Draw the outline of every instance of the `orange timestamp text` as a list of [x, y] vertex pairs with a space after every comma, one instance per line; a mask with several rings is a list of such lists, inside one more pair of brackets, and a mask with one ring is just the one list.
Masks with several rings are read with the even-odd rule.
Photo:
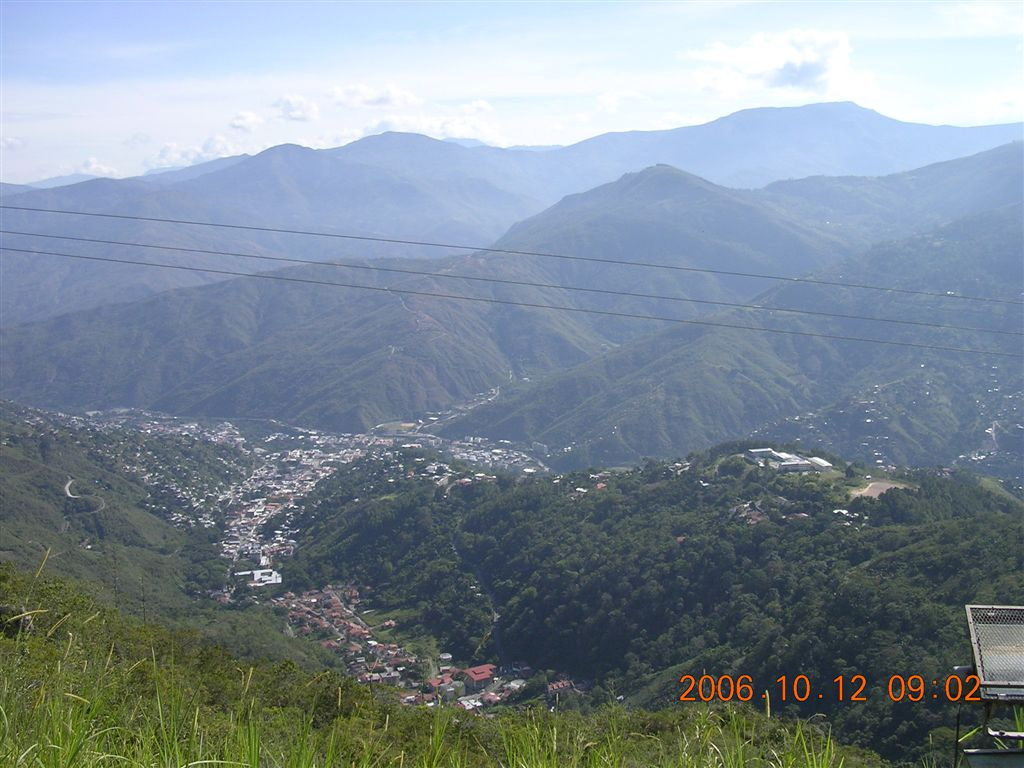
[[[804, 674], [778, 676], [769, 686], [756, 685], [752, 676], [747, 674], [699, 675], [684, 674], [678, 679], [683, 688], [678, 698], [681, 702], [722, 702], [733, 701], [748, 702], [757, 699], [784, 702], [830, 701], [841, 702], [867, 702], [872, 689], [866, 677], [860, 674], [838, 675], [823, 684], [817, 683]], [[980, 680], [977, 675], [960, 676], [953, 674], [942, 677], [929, 677], [918, 674], [904, 675], [895, 674], [888, 677], [880, 693], [893, 702], [980, 702]]]

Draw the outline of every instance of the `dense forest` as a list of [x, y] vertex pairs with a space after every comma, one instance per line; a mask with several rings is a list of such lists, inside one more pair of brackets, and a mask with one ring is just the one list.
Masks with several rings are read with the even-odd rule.
[[316, 584], [347, 577], [373, 586], [380, 606], [401, 610], [406, 631], [439, 637], [447, 649], [467, 660], [485, 655], [529, 661], [534, 667], [591, 679], [595, 702], [623, 695], [647, 706], [667, 706], [680, 694], [679, 677], [686, 674], [750, 675], [758, 691], [769, 690], [780, 675], [804, 674], [821, 687], [838, 676], [864, 675], [868, 683], [866, 703], [823, 700], [777, 703], [791, 714], [827, 713], [843, 738], [896, 758], [918, 757], [954, 721], [955, 705], [937, 701], [892, 703], [885, 692], [890, 676], [918, 674], [938, 681], [971, 658], [963, 606], [968, 603], [1019, 603], [1024, 591], [1024, 505], [1005, 492], [988, 490], [969, 474], [909, 473], [878, 499], [851, 493], [868, 482], [861, 468], [834, 460], [839, 469], [825, 474], [782, 474], [744, 459], [738, 443], [674, 463], [650, 463], [634, 471], [578, 473], [551, 478], [481, 480], [444, 487], [416, 479], [387, 483], [369, 467], [324, 483], [307, 505], [298, 557], [288, 566], [288, 578]]

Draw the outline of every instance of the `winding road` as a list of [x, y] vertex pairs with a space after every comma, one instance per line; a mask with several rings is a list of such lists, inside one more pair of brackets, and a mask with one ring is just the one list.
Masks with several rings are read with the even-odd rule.
[[95, 509], [88, 512], [83, 512], [78, 514], [94, 514], [106, 509], [106, 501], [101, 496], [95, 495], [76, 495], [71, 492], [71, 486], [75, 479], [69, 476], [68, 480], [64, 487], [64, 491], [67, 498], [78, 499], [99, 499], [99, 506]]

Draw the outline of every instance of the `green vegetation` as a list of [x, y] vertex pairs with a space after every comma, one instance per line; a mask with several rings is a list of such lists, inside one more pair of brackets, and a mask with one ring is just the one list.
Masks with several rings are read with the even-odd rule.
[[[472, 590], [478, 580], [460, 559], [451, 556], [454, 543], [453, 514], [459, 514], [445, 495], [430, 481], [404, 478], [407, 470], [368, 460], [321, 483], [307, 501], [298, 525], [304, 532], [297, 557], [281, 565], [287, 583], [294, 589], [317, 587], [335, 580], [348, 580], [371, 587], [370, 604], [389, 612], [404, 609], [403, 636], [411, 638], [414, 648], [421, 645], [416, 638], [436, 638], [443, 650], [469, 660], [484, 641], [491, 624], [491, 606]], [[416, 460], [411, 455], [406, 459], [411, 466]]]
[[[869, 768], [886, 759], [934, 764], [952, 751], [955, 702], [892, 700], [891, 680], [918, 676], [940, 695], [951, 668], [969, 660], [964, 603], [1020, 603], [1024, 594], [1023, 372], [1017, 362], [925, 348], [932, 344], [1019, 354], [1022, 269], [1020, 143], [886, 178], [809, 178], [754, 191], [729, 190], [669, 166], [650, 167], [563, 201], [510, 229], [499, 248], [595, 257], [604, 263], [492, 253], [444, 257], [428, 268], [471, 278], [454, 281], [407, 273], [425, 267], [409, 253], [353, 280], [376, 291], [244, 279], [168, 292], [212, 280], [187, 273], [53, 262], [11, 254], [0, 271], [5, 294], [0, 387], [7, 396], [66, 409], [134, 405], [199, 416], [248, 417], [247, 435], [267, 436], [263, 417], [348, 432], [453, 408], [484, 391], [501, 395], [458, 419], [433, 416], [451, 435], [480, 434], [552, 447], [548, 463], [571, 474], [495, 478], [464, 471], [428, 478], [415, 469], [426, 456], [392, 451], [355, 463], [320, 483], [293, 519], [298, 555], [281, 565], [286, 587], [238, 590], [228, 606], [209, 598], [228, 578], [219, 495], [258, 456], [184, 435], [129, 433], [0, 403], [0, 763], [27, 768], [233, 764], [259, 768], [331, 766], [628, 766]], [[101, 180], [64, 191], [26, 192], [19, 202], [75, 209], [85, 193], [91, 209], [228, 220], [284, 212], [291, 227], [385, 228], [393, 236], [457, 241], [483, 238], [565, 192], [612, 178], [662, 150], [695, 171], [676, 134], [604, 137], [559, 151], [514, 153], [389, 134], [323, 153], [292, 146], [155, 182]], [[266, 597], [340, 582], [355, 584], [383, 639], [412, 647], [428, 670], [442, 651], [459, 663], [524, 661], [536, 670], [522, 691], [492, 717], [400, 707], [393, 688], [364, 689], [340, 673], [340, 657], [319, 644], [286, 636], [288, 608], [260, 605]], [[270, 234], [249, 238], [169, 234], [164, 243], [333, 260], [333, 247]], [[753, 296], [763, 306], [800, 308], [820, 316], [738, 310], [714, 315], [724, 323], [769, 326], [796, 336], [682, 325], [657, 333], [625, 312], [696, 319]], [[781, 474], [743, 454], [764, 441], [815, 446], [836, 468], [820, 474]], [[844, 123], [841, 138], [828, 134], [825, 153], [862, 131], [901, 157], [915, 141], [879, 141], [879, 117], [848, 104], [805, 108]], [[686, 676], [748, 681], [744, 702], [680, 704]], [[791, 114], [755, 111], [727, 121], [736, 146], [708, 163], [729, 179], [752, 173], [728, 161], [750, 151], [750, 121]], [[751, 272], [897, 287], [899, 294], [792, 281], [779, 287], [738, 274]], [[757, 146], [758, 162], [803, 169], [816, 140], [801, 138], [803, 161], [786, 148]], [[886, 473], [885, 466], [968, 464], [1017, 482], [1007, 486], [948, 469]], [[85, 220], [80, 233], [137, 240], [135, 223]], [[393, 289], [477, 296], [492, 303], [470, 304], [395, 293]], [[852, 491], [884, 476], [902, 485], [873, 500]], [[303, 266], [287, 278], [348, 281], [350, 274]], [[649, 461], [745, 435], [757, 437], [670, 462]], [[618, 316], [557, 312], [503, 301], [594, 309]], [[47, 228], [44, 215], [11, 212], [18, 228]], [[841, 341], [821, 335], [902, 341], [916, 348]], [[531, 287], [523, 282], [573, 285], [591, 293]], [[580, 467], [636, 464], [638, 469], [583, 472]], [[901, 318], [918, 324], [880, 326], [866, 317]], [[219, 268], [252, 268], [243, 258], [226, 257]], [[677, 265], [679, 270], [648, 271], [638, 261]], [[962, 296], [1004, 297], [979, 308]], [[381, 242], [360, 257], [392, 255]], [[643, 298], [653, 292], [702, 304]], [[872, 169], [897, 162], [875, 154]]]
[[[874, 387], [894, 383], [879, 432], [836, 418], [834, 450], [867, 459], [878, 446], [862, 452], [866, 436], [884, 443], [886, 463], [945, 464], [991, 443], [985, 431], [998, 421], [998, 437], [1013, 449], [1012, 426], [1020, 422], [1007, 397], [1024, 389], [1010, 360], [993, 383], [987, 358], [798, 336], [781, 336], [681, 325], [662, 332], [651, 321], [272, 281], [235, 280], [4, 329], [0, 386], [7, 396], [47, 407], [94, 408], [129, 405], [194, 416], [273, 418], [338, 431], [362, 431], [384, 422], [421, 418], [501, 386], [502, 399], [448, 425], [448, 436], [478, 435], [546, 444], [555, 449], [554, 463], [563, 468], [632, 464], [647, 456], [677, 455], [762, 429], [783, 440], [792, 439], [789, 420], [870, 398]], [[433, 260], [429, 271], [482, 279], [463, 281], [395, 273], [304, 268], [288, 271], [291, 277], [512, 301], [680, 318], [709, 317], [720, 306], [643, 298], [652, 294], [707, 301], [751, 301], [782, 307], [1019, 331], [1019, 318], [1008, 304], [978, 309], [969, 303], [797, 283], [773, 288], [773, 282], [719, 274], [640, 268], [631, 261], [789, 276], [820, 273], [825, 279], [974, 295], [1011, 296], [1020, 283], [1020, 149], [1017, 145], [883, 179], [808, 179], [754, 192], [725, 189], [669, 166], [655, 166], [570, 198], [515, 226], [498, 244], [506, 248], [628, 262], [624, 265], [487, 253]], [[1016, 355], [1019, 338], [843, 319], [737, 311], [714, 315], [727, 323], [941, 346], [985, 346]], [[517, 285], [515, 281], [631, 292], [637, 296], [574, 292]], [[423, 261], [403, 260], [384, 265], [399, 270], [423, 270]], [[853, 256], [882, 238], [915, 236]], [[833, 433], [815, 422], [819, 434], [800, 434], [819, 443]]]
[[[765, 438], [822, 445], [845, 456], [897, 465], [947, 465], [974, 451], [1003, 457], [986, 468], [1019, 481], [1024, 451], [1020, 406], [1024, 377], [1019, 361], [921, 349], [719, 329], [676, 328], [632, 343], [538, 382], [503, 389], [502, 398], [445, 427], [448, 435], [475, 434], [563, 446], [550, 458], [556, 467], [572, 468], [635, 463], [646, 456], [672, 455], [755, 432]], [[926, 235], [881, 245], [826, 271], [821, 278], [923, 291], [954, 290], [967, 296], [1012, 296], [1007, 287], [1024, 284], [1020, 220], [1024, 213], [1018, 204], [957, 222]], [[798, 332], [874, 338], [918, 344], [987, 349], [1019, 355], [1020, 313], [1010, 304], [981, 306], [959, 300], [796, 284], [776, 288], [759, 297], [764, 305], [993, 329], [1000, 335], [848, 320], [734, 312], [720, 318], [731, 323], [766, 326]]]
[[[940, 680], [970, 656], [961, 606], [969, 602], [1017, 603], [1024, 592], [1024, 566], [1017, 543], [1024, 538], [1024, 504], [997, 487], [993, 492], [966, 473], [943, 478], [924, 470], [891, 478], [907, 485], [874, 499], [850, 495], [866, 483], [865, 468], [824, 453], [837, 469], [817, 475], [781, 474], [742, 457], [750, 442], [725, 445], [674, 463], [647, 462], [641, 469], [490, 480], [468, 471], [441, 485], [416, 473], [426, 456], [416, 451], [362, 460], [320, 483], [293, 522], [301, 532], [297, 556], [282, 565], [289, 590], [349, 581], [359, 584], [364, 605], [398, 624], [387, 636], [430, 657], [447, 650], [460, 662], [525, 660], [538, 671], [527, 688], [536, 696], [561, 673], [575, 677], [584, 693], [561, 697], [558, 716], [545, 716], [511, 737], [497, 725], [474, 724], [473, 737], [488, 755], [549, 743], [621, 745], [638, 765], [674, 760], [700, 706], [677, 704], [682, 675], [749, 676], [756, 692], [768, 692], [773, 714], [806, 719], [824, 713], [840, 740], [877, 750], [890, 759], [919, 759], [950, 749], [954, 705], [937, 701], [892, 703], [885, 685], [894, 674]], [[47, 571], [95, 583], [97, 592], [69, 617], [92, 615], [112, 599], [136, 615], [194, 630], [184, 647], [212, 637], [246, 658], [291, 658], [310, 669], [338, 663], [318, 646], [283, 636], [282, 618], [260, 605], [220, 607], [203, 598], [203, 579], [215, 585], [225, 573], [215, 546], [218, 528], [173, 528], [144, 507], [147, 491], [120, 462], [132, 457], [176, 463], [174, 482], [217, 483], [218, 472], [232, 472], [214, 446], [194, 451], [188, 439], [110, 433], [58, 425], [38, 413], [5, 423], [0, 461], [5, 557], [30, 567], [44, 545], [53, 549]], [[192, 712], [192, 738], [224, 755], [248, 728], [283, 762], [302, 707], [255, 720], [247, 712], [272, 712], [275, 706], [238, 692], [216, 694], [234, 707], [220, 716], [196, 714], [193, 688], [185, 652], [174, 651], [174, 682], [160, 678], [161, 696]], [[761, 744], [766, 737], [748, 722], [749, 710], [713, 709], [720, 747]], [[363, 743], [389, 743], [383, 734], [416, 716], [402, 710], [380, 712], [372, 699], [372, 736], [359, 732]], [[783, 701], [777, 677], [806, 675], [822, 700]], [[835, 677], [865, 676], [867, 702], [837, 701], [829, 688]], [[55, 719], [38, 719], [40, 729], [89, 714], [73, 696], [46, 704]], [[0, 592], [0, 603], [33, 611], [33, 590], [11, 575], [10, 596]], [[655, 715], [620, 713], [613, 705], [620, 694], [633, 706], [672, 711]], [[104, 689], [106, 664], [93, 661], [85, 684]], [[654, 727], [665, 755], [644, 752], [656, 745], [629, 737]], [[108, 720], [127, 718], [143, 731], [157, 727], [118, 709]], [[562, 753], [551, 760], [597, 760], [590, 746], [585, 754]], [[331, 737], [319, 730], [307, 749], [326, 750]], [[147, 706], [120, 692], [113, 699], [142, 712]], [[409, 729], [452, 729], [426, 720]], [[74, 477], [77, 500], [66, 496], [67, 477]], [[103, 750], [128, 751], [124, 743], [103, 742]], [[95, 698], [65, 684], [66, 691], [92, 702]], [[153, 655], [137, 647], [131, 663]], [[90, 623], [87, 634], [110, 647]], [[456, 752], [472, 766], [472, 748]], [[48, 601], [60, 592], [39, 588]]]
[[[418, 479], [389, 484], [385, 500], [372, 492], [382, 478], [356, 474], [323, 482], [298, 523], [303, 532], [296, 558], [286, 566], [287, 578], [317, 584], [348, 578], [375, 587], [374, 605], [406, 611], [399, 633], [430, 633], [465, 661], [524, 659], [537, 669], [566, 672], [597, 683], [585, 705], [601, 704], [620, 693], [649, 708], [668, 707], [681, 692], [678, 679], [683, 674], [750, 675], [758, 692], [772, 689], [778, 677], [805, 674], [823, 694], [836, 676], [864, 675], [868, 682], [867, 703], [839, 702], [831, 694], [800, 704], [773, 699], [773, 707], [797, 717], [826, 713], [843, 740], [869, 746], [892, 758], [910, 759], [927, 754], [929, 733], [942, 740], [956, 705], [936, 701], [891, 703], [885, 692], [890, 676], [919, 674], [938, 681], [971, 658], [962, 606], [971, 602], [1016, 604], [1024, 592], [1024, 567], [1019, 542], [1024, 539], [1024, 505], [1005, 493], [990, 493], [968, 474], [944, 479], [925, 472], [903, 478], [910, 488], [891, 490], [878, 499], [850, 497], [852, 487], [865, 482], [856, 469], [817, 475], [779, 474], [731, 454], [747, 446], [736, 443], [676, 464], [650, 463], [642, 469], [439, 488]], [[502, 617], [492, 628], [491, 609]]]
[[819, 724], [770, 719], [744, 707], [693, 705], [653, 714], [608, 707], [592, 715], [552, 714], [542, 709], [482, 718], [446, 708], [435, 712], [401, 707], [333, 673], [306, 674], [290, 663], [244, 664], [191, 636], [135, 623], [97, 605], [64, 584], [18, 574], [0, 567], [0, 598], [25, 610], [0, 624], [0, 763], [21, 768], [87, 768], [110, 764], [178, 766], [220, 763], [288, 768], [398, 766], [480, 768], [580, 768], [602, 766], [725, 768], [744, 766], [838, 768], [873, 768], [884, 764], [869, 754], [839, 747]]
[[[0, 417], [0, 560], [30, 569], [48, 556], [47, 572], [88, 585], [103, 601], [134, 615], [194, 629], [247, 658], [266, 656], [295, 659], [307, 666], [318, 666], [332, 658], [307, 644], [290, 640], [281, 633], [281, 621], [267, 606], [234, 606], [226, 611], [204, 596], [207, 590], [224, 586], [228, 564], [219, 556], [219, 526], [174, 527], [167, 522], [171, 513], [194, 513], [193, 501], [183, 494], [188, 490], [205, 510], [204, 497], [236, 474], [242, 458], [231, 449], [184, 437], [147, 435], [118, 430], [110, 431], [62, 426], [42, 413], [4, 405]], [[68, 498], [65, 488], [69, 478], [74, 478], [70, 491], [81, 498]]]

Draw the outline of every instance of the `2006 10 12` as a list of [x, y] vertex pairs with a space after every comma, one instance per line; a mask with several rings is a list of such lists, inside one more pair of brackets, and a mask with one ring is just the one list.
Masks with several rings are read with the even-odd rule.
[[[818, 700], [833, 700], [839, 702], [866, 702], [868, 686], [866, 676], [858, 674], [835, 676], [824, 689], [814, 685], [807, 675], [799, 674], [794, 676], [781, 675], [774, 680], [774, 685], [760, 694], [761, 700], [771, 696], [780, 702]], [[953, 675], [931, 680], [930, 686], [922, 675], [890, 675], [885, 691], [892, 702], [905, 701], [918, 702], [930, 699], [955, 702], [979, 700], [980, 681], [975, 674], [963, 678]], [[752, 675], [742, 674], [737, 676], [726, 674], [717, 676], [703, 674], [699, 676], [685, 674], [678, 680], [685, 688], [678, 698], [685, 702], [738, 701], [745, 702], [753, 700], [757, 696]]]
[[[735, 676], [726, 674], [718, 676], [704, 674], [699, 676], [683, 675], [678, 681], [685, 687], [679, 697], [679, 701], [738, 701], [745, 702], [753, 700], [756, 694], [752, 676], [745, 674]], [[825, 699], [825, 693], [816, 691], [806, 675], [789, 676], [781, 675], [774, 681], [778, 700], [803, 702], [812, 698]], [[863, 675], [841, 676], [834, 677], [829, 697], [839, 701], [868, 701], [865, 692], [868, 682]], [[760, 696], [763, 700], [769, 696], [769, 691], [763, 691]]]

